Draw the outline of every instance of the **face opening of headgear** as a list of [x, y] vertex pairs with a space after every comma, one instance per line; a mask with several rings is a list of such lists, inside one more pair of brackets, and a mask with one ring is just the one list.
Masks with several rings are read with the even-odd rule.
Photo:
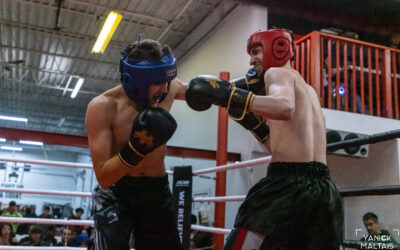
[[[172, 54], [163, 56], [160, 61], [138, 60], [129, 59], [129, 47], [128, 45], [122, 54], [122, 58], [120, 61], [120, 69], [122, 86], [127, 96], [143, 109], [147, 108], [149, 105], [149, 89], [150, 85], [159, 83], [168, 82], [168, 90], [171, 81], [177, 76], [177, 64], [176, 59]], [[160, 101], [165, 98], [165, 95]]]
[[247, 47], [247, 51], [250, 56], [250, 54], [252, 49], [257, 46], [261, 46], [263, 49], [263, 68], [264, 72], [271, 67], [280, 67], [284, 65], [288, 60], [293, 58], [294, 54], [295, 44], [291, 30], [277, 29], [258, 31], [252, 34], [248, 40]]

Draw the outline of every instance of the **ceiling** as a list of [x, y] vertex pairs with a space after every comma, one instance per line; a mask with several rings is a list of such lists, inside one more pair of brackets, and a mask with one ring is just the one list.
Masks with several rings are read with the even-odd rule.
[[[75, 0], [0, 0], [0, 115], [24, 117], [29, 119], [27, 123], [0, 120], [0, 127], [7, 127], [79, 135], [85, 135], [84, 120], [87, 105], [92, 98], [120, 83], [119, 67], [120, 53], [126, 45], [136, 41], [139, 33], [144, 38], [154, 39], [171, 46], [178, 60], [194, 47], [198, 42], [230, 13], [241, 4], [237, 1], [219, 0]], [[107, 14], [111, 9], [121, 13], [123, 18], [104, 54], [92, 54], [91, 50]], [[85, 81], [76, 98], [71, 99], [70, 95], [79, 77], [83, 77]]]
[[[120, 84], [119, 65], [120, 53], [127, 44], [136, 41], [139, 33], [145, 38], [151, 38], [170, 45], [179, 61], [235, 9], [250, 2], [261, 4], [282, 15], [302, 17], [312, 22], [316, 21], [339, 26], [381, 33], [385, 35], [400, 31], [400, 0], [375, 1], [369, 0], [319, 0], [279, 0], [249, 1], [227, 0], [0, 0], [0, 115], [25, 117], [29, 119], [27, 123], [4, 121], [0, 119], [0, 127], [18, 128], [68, 134], [85, 135], [84, 120], [87, 105], [92, 98], [110, 88]], [[90, 53], [107, 14], [112, 10], [120, 12], [123, 18], [104, 54], [94, 54]], [[85, 81], [76, 98], [71, 100], [70, 95], [79, 77], [83, 77]], [[354, 19], [355, 14], [360, 17]]]

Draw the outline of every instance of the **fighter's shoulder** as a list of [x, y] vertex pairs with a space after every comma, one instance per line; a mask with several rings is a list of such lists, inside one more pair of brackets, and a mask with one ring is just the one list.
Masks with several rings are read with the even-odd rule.
[[265, 72], [264, 77], [265, 82], [268, 83], [275, 82], [279, 80], [279, 82], [285, 79], [291, 81], [289, 80], [294, 80], [296, 79], [296, 75], [291, 69], [282, 67], [271, 67]]
[[178, 98], [182, 98], [182, 94], [183, 96], [186, 90], [187, 84], [178, 78], [174, 78], [171, 82], [170, 90], [170, 94], [171, 94], [173, 99]]
[[116, 99], [112, 96], [107, 94], [108, 93], [104, 93], [102, 94], [97, 96], [90, 101], [88, 105], [88, 111], [97, 112], [106, 112], [104, 111], [110, 112], [117, 107], [117, 103]]

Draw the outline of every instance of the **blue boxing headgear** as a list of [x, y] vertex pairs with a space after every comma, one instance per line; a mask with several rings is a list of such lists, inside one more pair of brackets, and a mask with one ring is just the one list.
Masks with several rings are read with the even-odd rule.
[[177, 76], [177, 67], [176, 58], [172, 54], [164, 56], [161, 60], [156, 62], [147, 60], [134, 60], [129, 58], [129, 51], [127, 46], [122, 55], [124, 55], [120, 61], [120, 66], [121, 80], [123, 88], [129, 98], [134, 101], [143, 109], [148, 107], [149, 89], [150, 85], [154, 83], [159, 83], [168, 82], [168, 89], [170, 82]]

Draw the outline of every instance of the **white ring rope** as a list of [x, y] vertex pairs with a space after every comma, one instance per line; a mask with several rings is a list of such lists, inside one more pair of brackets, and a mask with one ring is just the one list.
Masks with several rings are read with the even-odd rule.
[[225, 171], [227, 170], [240, 168], [259, 165], [271, 162], [271, 156], [266, 156], [268, 157], [263, 157], [251, 160], [233, 163], [233, 164], [222, 165], [217, 167], [208, 168], [195, 171], [193, 171], [193, 175], [198, 175], [207, 173]]
[[36, 160], [34, 159], [24, 159], [8, 158], [0, 157], [0, 161], [13, 162], [25, 163], [32, 164], [44, 165], [51, 166], [67, 167], [72, 168], [80, 168], [93, 169], [93, 168], [92, 164], [78, 163], [67, 162], [57, 161]]
[[40, 247], [30, 246], [0, 246], [0, 250], [24, 250], [22, 249], [31, 250], [78, 250], [87, 249], [87, 247], [81, 248], [83, 247], [65, 247], [59, 246], [61, 247], [49, 246]]
[[[271, 156], [266, 156], [268, 157], [263, 157], [251, 160], [239, 162], [234, 163], [211, 168], [204, 169], [193, 171], [193, 175], [198, 175], [207, 173], [225, 171], [227, 170], [253, 166], [271, 162]], [[24, 159], [8, 158], [0, 157], [0, 161], [13, 162], [33, 164], [41, 165], [54, 166], [62, 167], [77, 168], [93, 169], [92, 164], [78, 163], [67, 162], [57, 161], [37, 160], [33, 159]], [[167, 175], [172, 175], [174, 171], [167, 170]]]
[[41, 247], [29, 246], [0, 246], [0, 250], [24, 250], [22, 249], [31, 250], [78, 250], [87, 249], [87, 247], [66, 247], [58, 246], [60, 247], [52, 246], [45, 246]]
[[37, 194], [48, 195], [68, 196], [77, 197], [90, 197], [93, 195], [89, 192], [83, 192], [63, 191], [55, 191], [39, 189], [34, 189], [10, 188], [6, 188], [0, 187], [0, 192], [19, 193]]
[[[0, 222], [17, 223], [43, 224], [69, 225], [91, 226], [95, 225], [93, 220], [77, 220], [57, 219], [53, 219], [31, 218], [8, 217], [1, 216], [0, 217]], [[191, 225], [191, 228], [197, 230], [201, 231], [214, 233], [219, 234], [229, 234], [231, 230], [229, 229], [210, 227], [203, 226], [197, 225]], [[15, 249], [19, 249], [17, 248], [12, 248]]]
[[197, 225], [191, 225], [191, 227], [192, 229], [200, 231], [213, 233], [218, 234], [229, 234], [231, 231], [231, 229], [220, 228], [212, 227], [203, 226]]
[[58, 219], [51, 219], [35, 218], [15, 217], [10, 217], [0, 216], [0, 222], [19, 223], [39, 224], [43, 224], [64, 225], [70, 225], [89, 226], [93, 226], [95, 221], [91, 220], [78, 220]]
[[228, 196], [210, 197], [201, 197], [193, 198], [192, 202], [218, 202], [235, 201], [242, 201], [244, 200], [246, 196], [244, 195], [241, 195], [237, 196]]

